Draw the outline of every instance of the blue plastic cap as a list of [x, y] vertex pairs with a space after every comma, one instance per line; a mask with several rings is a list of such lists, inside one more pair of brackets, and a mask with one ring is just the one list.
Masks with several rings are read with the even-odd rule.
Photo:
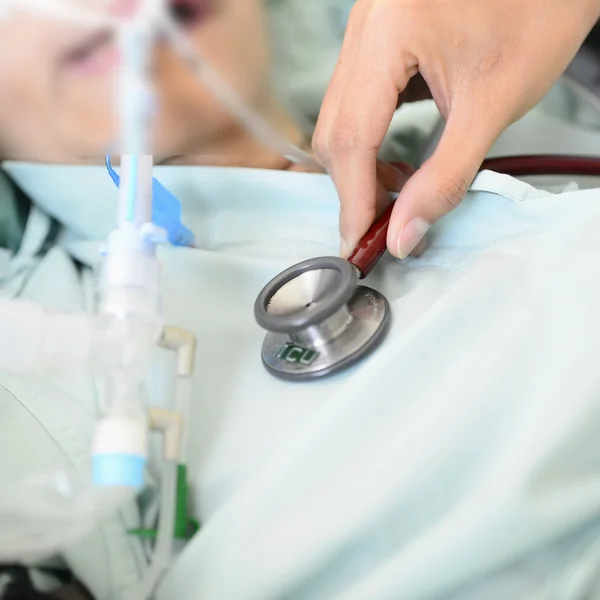
[[140, 489], [144, 486], [145, 476], [146, 458], [137, 455], [127, 454], [106, 454], [104, 455], [98, 455], [93, 457], [93, 484], [96, 486], [109, 487], [126, 487]]
[[[192, 246], [195, 241], [194, 234], [181, 223], [181, 205], [179, 200], [157, 180], [153, 177], [152, 182], [152, 222], [157, 226], [167, 231], [169, 241], [172, 245], [179, 246]], [[118, 188], [120, 184], [120, 177], [112, 167], [110, 155], [108, 155], [105, 162], [109, 175]]]

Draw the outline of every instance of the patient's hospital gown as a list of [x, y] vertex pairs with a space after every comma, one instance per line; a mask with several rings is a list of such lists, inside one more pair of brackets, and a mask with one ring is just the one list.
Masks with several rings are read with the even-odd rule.
[[[479, 176], [463, 204], [432, 231], [432, 246], [424, 257], [401, 262], [385, 257], [367, 282], [387, 295], [393, 311], [392, 331], [377, 352], [358, 366], [331, 379], [305, 384], [284, 383], [269, 376], [260, 363], [262, 332], [252, 318], [255, 295], [272, 276], [302, 258], [336, 253], [338, 201], [332, 183], [322, 175], [204, 168], [158, 168], [157, 177], [182, 199], [184, 219], [197, 236], [198, 249], [163, 248], [166, 322], [195, 332], [198, 348], [187, 453], [196, 514], [203, 528], [184, 550], [159, 588], [158, 600], [499, 600], [584, 599], [600, 570], [600, 370], [597, 365], [600, 354], [600, 199], [597, 190], [551, 194], [489, 171]], [[8, 260], [2, 294], [35, 299], [55, 308], [82, 309], [92, 307], [91, 265], [97, 263], [100, 244], [112, 226], [116, 192], [100, 168], [68, 169], [72, 189], [94, 189], [86, 199], [49, 185], [57, 170], [40, 166], [34, 184], [48, 191], [29, 218], [21, 255]], [[40, 381], [0, 375], [0, 480], [69, 464], [83, 470], [97, 401], [92, 381], [82, 376]], [[110, 599], [112, 586], [131, 585], [141, 570], [140, 548], [125, 532], [140, 519], [132, 505], [66, 554], [66, 560], [101, 600]], [[168, 389], [166, 356], [159, 356], [153, 373], [152, 402], [162, 403]], [[37, 256], [36, 250], [48, 231], [50, 214], [64, 224], [65, 230], [50, 252]]]

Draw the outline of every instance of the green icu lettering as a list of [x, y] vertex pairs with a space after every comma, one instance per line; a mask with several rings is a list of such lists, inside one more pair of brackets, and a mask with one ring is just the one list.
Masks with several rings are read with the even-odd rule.
[[281, 350], [278, 355], [278, 359], [283, 360], [290, 363], [297, 364], [309, 365], [314, 361], [318, 354], [312, 350], [303, 348], [297, 345], [288, 342]]

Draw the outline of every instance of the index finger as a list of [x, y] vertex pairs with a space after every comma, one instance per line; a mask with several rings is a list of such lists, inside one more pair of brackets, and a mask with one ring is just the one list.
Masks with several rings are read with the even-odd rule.
[[365, 27], [353, 70], [347, 80], [337, 113], [330, 130], [328, 169], [335, 183], [341, 201], [340, 232], [347, 246], [353, 246], [370, 226], [375, 214], [377, 182], [376, 173], [377, 157], [397, 106], [398, 97], [417, 70], [416, 61], [404, 54], [398, 44], [395, 32], [384, 33], [390, 26], [374, 20], [369, 27]]

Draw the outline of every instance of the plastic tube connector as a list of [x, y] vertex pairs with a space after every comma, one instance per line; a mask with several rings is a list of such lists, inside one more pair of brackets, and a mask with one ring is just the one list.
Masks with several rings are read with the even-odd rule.
[[108, 487], [131, 488], [137, 490], [143, 487], [145, 478], [146, 458], [129, 454], [107, 454], [105, 455], [98, 455], [93, 458], [93, 485], [100, 487]]
[[163, 348], [172, 350], [177, 352], [177, 377], [189, 377], [193, 374], [196, 349], [196, 337], [189, 331], [173, 326], [165, 326], [158, 344]]
[[[155, 178], [152, 178], [152, 223], [166, 232], [167, 239], [173, 246], [193, 246], [195, 243], [195, 238], [193, 233], [183, 225], [181, 203], [176, 197]], [[111, 158], [109, 154], [105, 159], [105, 162], [108, 173], [115, 185], [120, 189], [121, 183], [121, 177], [111, 165]]]
[[181, 457], [181, 440], [182, 436], [183, 420], [181, 415], [175, 412], [153, 407], [149, 412], [150, 424], [151, 428], [162, 431], [164, 435], [164, 459], [170, 461], [179, 461]]
[[109, 486], [127, 488], [138, 490], [143, 487], [145, 479], [145, 471], [147, 460], [147, 425], [143, 419], [130, 416], [115, 416], [109, 415], [100, 420], [96, 428], [93, 446], [93, 482], [95, 486], [105, 487]]
[[99, 288], [100, 300], [100, 311], [105, 314], [111, 314], [118, 317], [133, 315], [144, 318], [156, 319], [160, 318], [160, 264], [156, 258], [152, 244], [147, 245], [141, 237], [139, 228], [133, 224], [125, 226], [112, 232], [108, 239]]

